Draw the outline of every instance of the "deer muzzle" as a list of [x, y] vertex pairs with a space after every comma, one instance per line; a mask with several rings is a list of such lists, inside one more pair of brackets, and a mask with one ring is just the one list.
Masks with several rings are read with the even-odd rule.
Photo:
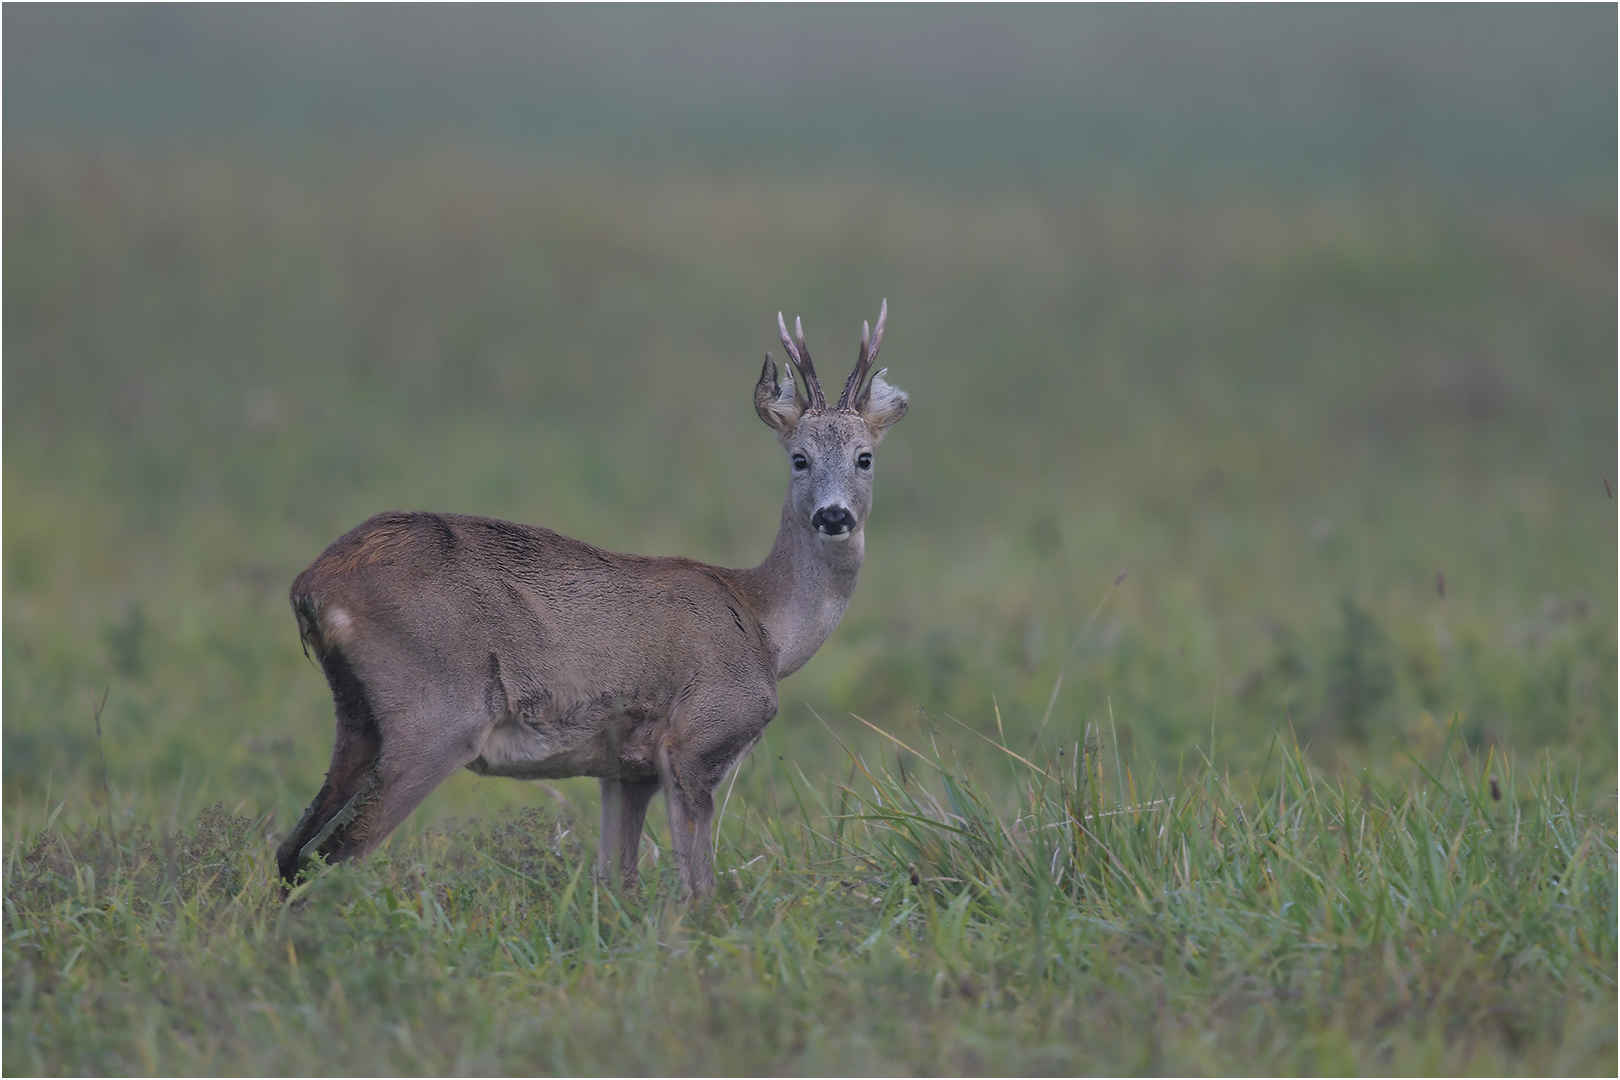
[[848, 540], [856, 523], [855, 517], [847, 508], [835, 505], [818, 509], [813, 516], [811, 523], [821, 536], [830, 540]]

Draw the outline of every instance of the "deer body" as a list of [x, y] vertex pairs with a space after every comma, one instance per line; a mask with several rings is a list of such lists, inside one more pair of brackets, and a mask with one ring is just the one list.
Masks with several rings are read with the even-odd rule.
[[602, 785], [602, 841], [596, 873], [633, 885], [644, 816], [652, 795], [665, 790], [678, 870], [690, 893], [702, 896], [714, 888], [710, 834], [714, 790], [777, 712], [776, 681], [801, 667], [834, 629], [857, 583], [871, 494], [872, 449], [906, 408], [906, 397], [877, 376], [861, 387], [881, 341], [886, 305], [835, 410], [826, 406], [799, 329], [796, 343], [778, 322], [800, 385], [779, 382], [769, 354], [756, 389], [756, 409], [788, 448], [793, 468], [778, 535], [766, 560], [752, 569], [727, 569], [684, 559], [615, 554], [538, 527], [452, 514], [385, 512], [335, 541], [294, 583], [291, 596], [302, 639], [326, 673], [337, 711], [337, 735], [327, 780], [277, 854], [282, 875], [290, 883], [315, 852], [332, 862], [369, 853], [441, 782], [458, 769], [529, 779], [595, 776]]

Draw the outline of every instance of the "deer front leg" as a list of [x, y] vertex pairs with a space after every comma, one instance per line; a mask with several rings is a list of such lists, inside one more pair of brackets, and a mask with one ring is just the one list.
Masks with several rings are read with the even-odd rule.
[[692, 691], [677, 713], [670, 735], [660, 745], [655, 758], [665, 793], [676, 865], [690, 896], [700, 900], [712, 895], [716, 882], [712, 833], [715, 791], [723, 779], [749, 750], [778, 710], [773, 674], [763, 672], [753, 688], [729, 684]]
[[618, 882], [626, 890], [634, 888], [638, 882], [637, 866], [640, 842], [649, 803], [659, 787], [659, 781], [626, 781], [602, 779], [600, 783], [601, 795], [601, 818], [600, 843], [595, 872], [598, 881], [611, 886], [617, 869]]
[[705, 784], [685, 784], [672, 778], [666, 778], [666, 799], [672, 842], [678, 872], [690, 896], [695, 899], [707, 899], [715, 889], [714, 859], [712, 843], [713, 791]]

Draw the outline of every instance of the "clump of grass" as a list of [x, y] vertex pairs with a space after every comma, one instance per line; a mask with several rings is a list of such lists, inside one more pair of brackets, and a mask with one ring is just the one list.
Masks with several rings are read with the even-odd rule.
[[1511, 757], [1490, 751], [1483, 760], [1452, 754], [1438, 773], [1415, 761], [1411, 783], [1395, 785], [1369, 778], [1358, 786], [1321, 776], [1299, 746], [1276, 739], [1259, 792], [1245, 799], [1211, 764], [1171, 783], [1153, 773], [1140, 779], [1127, 767], [1109, 783], [1102, 774], [1111, 760], [1094, 737], [1048, 756], [1043, 767], [1021, 758], [1029, 772], [1014, 814], [1003, 816], [975, 784], [935, 756], [926, 758], [938, 785], [855, 761], [861, 781], [843, 788], [860, 832], [841, 841], [852, 857], [886, 874], [914, 867], [922, 889], [947, 906], [964, 898], [999, 923], [1048, 919], [1060, 907], [1066, 918], [1122, 928], [1146, 921], [1174, 923], [1179, 959], [1191, 970], [1203, 966], [1200, 958], [1240, 941], [1270, 971], [1313, 951], [1383, 947], [1429, 955], [1428, 941], [1465, 941], [1508, 971], [1534, 966], [1576, 986], [1614, 987], [1615, 823], [1577, 813], [1575, 783], [1561, 784], [1548, 757], [1533, 775], [1523, 776]]

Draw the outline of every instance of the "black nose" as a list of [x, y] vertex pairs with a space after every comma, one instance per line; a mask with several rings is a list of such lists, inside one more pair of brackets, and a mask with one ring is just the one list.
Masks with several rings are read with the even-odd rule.
[[840, 535], [852, 529], [855, 523], [854, 515], [842, 506], [832, 506], [819, 509], [812, 518], [812, 526], [822, 532], [831, 535]]

